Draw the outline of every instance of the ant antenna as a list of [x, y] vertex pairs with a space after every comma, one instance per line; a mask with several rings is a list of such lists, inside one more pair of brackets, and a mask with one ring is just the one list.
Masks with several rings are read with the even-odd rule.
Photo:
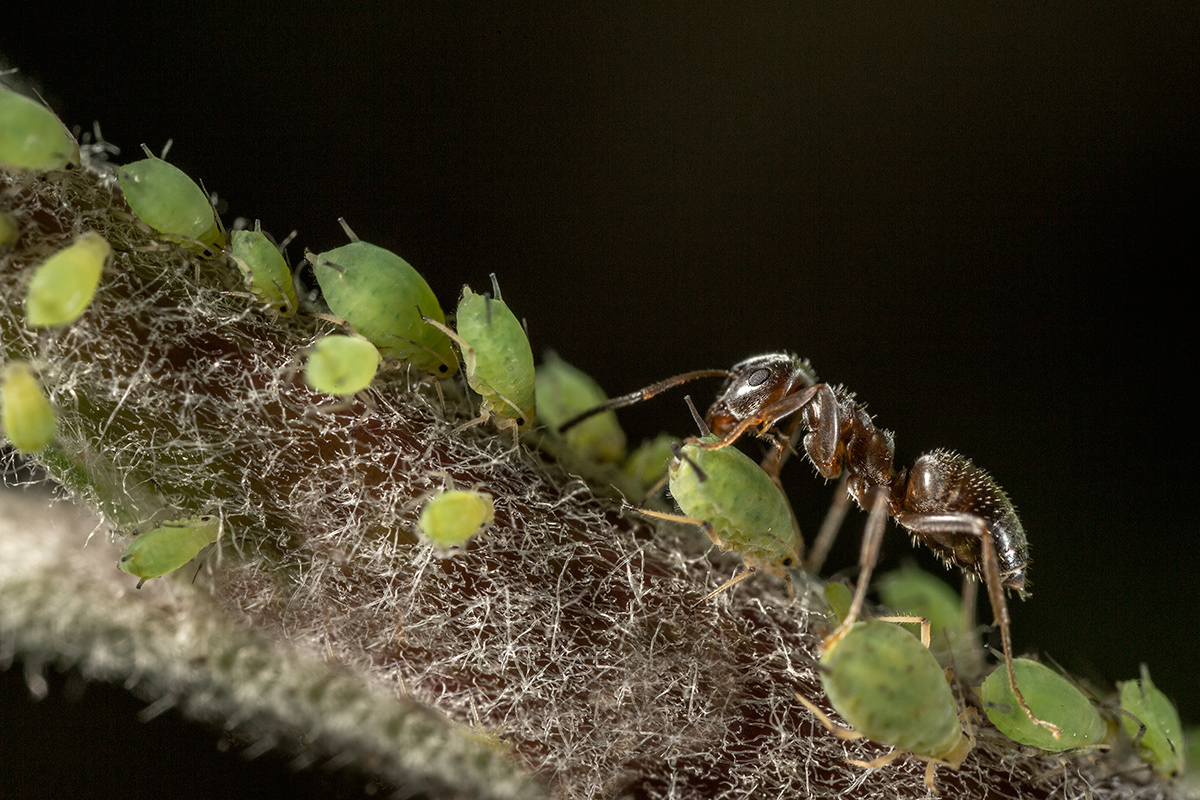
[[558, 433], [562, 434], [587, 419], [605, 411], [627, 407], [651, 398], [671, 388], [696, 379], [714, 377], [730, 378], [735, 375], [732, 371], [725, 369], [708, 369], [685, 373], [668, 378], [629, 394], [614, 398], [579, 414], [559, 426]]

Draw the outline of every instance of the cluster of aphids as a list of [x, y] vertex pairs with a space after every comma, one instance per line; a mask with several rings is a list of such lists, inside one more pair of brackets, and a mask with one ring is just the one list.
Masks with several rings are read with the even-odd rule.
[[[1128, 732], [1139, 755], [1161, 775], [1182, 773], [1184, 749], [1178, 714], [1147, 676], [1121, 685], [1118, 703], [1098, 706], [1065, 677], [1033, 661], [1013, 658], [1005, 591], [1024, 593], [1028, 555], [1024, 532], [1011, 503], [989, 475], [961, 456], [947, 451], [928, 452], [907, 469], [895, 467], [892, 434], [879, 428], [852, 394], [819, 381], [808, 363], [785, 353], [759, 356], [727, 369], [687, 373], [610, 401], [592, 379], [551, 354], [537, 372], [524, 328], [502, 299], [493, 275], [493, 297], [464, 289], [451, 330], [436, 297], [421, 275], [398, 255], [358, 239], [343, 222], [350, 244], [307, 257], [329, 310], [349, 332], [317, 339], [307, 354], [306, 381], [316, 391], [346, 398], [368, 387], [385, 357], [443, 378], [456, 374], [461, 358], [469, 386], [480, 396], [480, 418], [515, 433], [541, 423], [585, 459], [622, 465], [627, 475], [647, 487], [664, 475], [682, 515], [637, 511], [700, 526], [718, 547], [740, 554], [748, 569], [716, 589], [706, 600], [760, 570], [791, 582], [788, 570], [802, 566], [803, 541], [779, 479], [780, 468], [802, 439], [802, 452], [825, 478], [846, 477], [845, 489], [869, 514], [860, 557], [858, 588], [838, 612], [840, 623], [824, 642], [820, 673], [831, 704], [856, 730], [837, 729], [840, 736], [864, 736], [896, 748], [890, 754], [861, 766], [876, 767], [903, 753], [929, 761], [926, 782], [932, 790], [934, 765], [960, 766], [975, 742], [942, 668], [929, 648], [929, 623], [922, 625], [922, 640], [890, 620], [859, 620], [887, 519], [891, 517], [939, 555], [985, 585], [1001, 636], [1006, 669], [994, 671], [978, 689], [981, 706], [995, 727], [1022, 745], [1050, 752], [1110, 746], [1119, 727]], [[117, 168], [118, 179], [131, 210], [160, 236], [211, 255], [222, 253], [244, 273], [248, 289], [275, 313], [292, 316], [300, 307], [291, 272], [280, 250], [259, 229], [225, 232], [205, 192], [181, 170], [147, 152], [148, 158]], [[26, 323], [33, 327], [69, 326], [87, 310], [113, 249], [97, 232], [86, 232], [33, 270], [25, 302]], [[79, 146], [51, 111], [28, 98], [0, 89], [0, 167], [47, 172], [79, 165]], [[682, 441], [660, 436], [626, 458], [626, 440], [612, 410], [653, 397], [671, 386], [702, 377], [725, 377], [725, 384], [700, 425], [702, 434]], [[223, 534], [220, 516], [209, 515], [171, 521], [137, 537], [121, 558], [119, 567], [144, 581], [177, 570]], [[10, 362], [3, 368], [3, 427], [14, 448], [32, 453], [53, 443], [56, 415], [26, 362]], [[450, 488], [424, 503], [418, 525], [433, 546], [450, 553], [490, 526], [494, 513], [490, 494]], [[748, 432], [772, 442], [774, 448], [760, 466], [732, 445]], [[14, 222], [0, 215], [0, 247], [19, 233]], [[919, 613], [930, 613], [893, 597], [890, 604]], [[817, 707], [801, 696], [802, 702], [834, 729]], [[805, 565], [816, 572], [819, 555]]]

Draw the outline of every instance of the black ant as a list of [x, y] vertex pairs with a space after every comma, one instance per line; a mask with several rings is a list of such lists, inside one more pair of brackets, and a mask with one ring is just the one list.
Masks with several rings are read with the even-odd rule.
[[863, 405], [846, 389], [818, 382], [809, 362], [784, 352], [750, 358], [727, 370], [703, 370], [678, 375], [609, 401], [566, 422], [561, 431], [600, 411], [630, 406], [687, 381], [708, 377], [727, 378], [705, 421], [719, 440], [701, 445], [708, 450], [729, 446], [748, 432], [774, 441], [774, 449], [762, 464], [775, 481], [802, 427], [804, 452], [824, 478], [845, 477], [847, 490], [869, 515], [860, 551], [860, 576], [850, 611], [837, 630], [827, 640], [827, 646], [843, 637], [860, 614], [872, 572], [878, 560], [887, 517], [893, 517], [948, 564], [952, 563], [985, 583], [995, 619], [1000, 630], [1010, 686], [1028, 717], [1058, 738], [1059, 728], [1034, 716], [1016, 684], [1013, 666], [1010, 617], [1004, 593], [1011, 588], [1024, 600], [1029, 545], [1010, 499], [987, 473], [962, 456], [942, 449], [923, 454], [909, 470], [895, 468], [893, 433], [876, 427]]

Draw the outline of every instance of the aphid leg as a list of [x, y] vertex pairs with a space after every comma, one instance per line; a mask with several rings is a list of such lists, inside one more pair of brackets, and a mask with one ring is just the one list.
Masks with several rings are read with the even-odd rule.
[[850, 505], [850, 495], [846, 488], [849, 475], [848, 471], [844, 471], [835, 489], [833, 500], [814, 542], [805, 566], [806, 570], [814, 575], [818, 574], [837, 536]]
[[888, 499], [885, 492], [877, 491], [864, 531], [859, 560], [860, 571], [857, 580], [857, 587], [849, 610], [839, 626], [824, 642], [823, 648], [827, 653], [843, 638], [857, 620], [864, 603], [872, 572], [879, 558], [883, 534], [885, 530], [887, 518], [886, 512]]
[[1034, 714], [1017, 686], [1013, 663], [1011, 633], [1011, 620], [1006, 601], [995, 545], [984, 521], [975, 515], [964, 513], [922, 514], [916, 513], [903, 513], [896, 516], [897, 522], [909, 530], [919, 534], [941, 539], [951, 536], [965, 534], [974, 536], [982, 543], [981, 567], [995, 621], [1000, 628], [1004, 657], [1011, 690], [1022, 709], [1031, 722], [1046, 729], [1056, 740], [1062, 736], [1058, 726], [1040, 719]]
[[828, 730], [839, 738], [850, 740], [864, 738], [863, 734], [852, 729], [834, 723], [831, 718], [805, 697], [796, 691], [795, 695], [798, 701], [806, 707], [818, 720]]
[[920, 639], [923, 646], [927, 649], [931, 646], [931, 621], [927, 618], [918, 616], [904, 615], [894, 615], [890, 616], [885, 616], [873, 617], [879, 621], [890, 622], [902, 624], [920, 624]]
[[[757, 572], [757, 566], [748, 566], [745, 570], [727, 581], [691, 606], [688, 610], [693, 610], [730, 588], [753, 575]], [[791, 585], [790, 576], [784, 576], [788, 583], [789, 593], [790, 597], [793, 592]]]

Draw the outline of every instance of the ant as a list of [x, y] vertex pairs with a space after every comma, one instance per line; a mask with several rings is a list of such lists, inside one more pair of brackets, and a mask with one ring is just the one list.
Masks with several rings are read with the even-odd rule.
[[870, 415], [849, 390], [819, 382], [809, 362], [784, 352], [748, 358], [728, 370], [701, 370], [674, 376], [632, 393], [613, 399], [562, 424], [560, 432], [601, 411], [629, 406], [690, 380], [709, 377], [727, 378], [705, 419], [716, 438], [698, 445], [708, 450], [728, 447], [748, 432], [774, 441], [774, 449], [761, 464], [776, 483], [781, 468], [801, 432], [805, 454], [825, 479], [843, 476], [849, 493], [869, 515], [859, 556], [860, 578], [848, 615], [826, 641], [826, 649], [842, 639], [859, 616], [874, 567], [878, 560], [887, 517], [892, 517], [938, 555], [984, 583], [1001, 636], [1010, 687], [1029, 719], [1059, 737], [1059, 728], [1035, 717], [1016, 685], [1006, 590], [1015, 590], [1023, 600], [1029, 559], [1027, 540], [1012, 503], [990, 475], [963, 456], [943, 449], [921, 455], [910, 469], [896, 468], [893, 433], [876, 427]]

